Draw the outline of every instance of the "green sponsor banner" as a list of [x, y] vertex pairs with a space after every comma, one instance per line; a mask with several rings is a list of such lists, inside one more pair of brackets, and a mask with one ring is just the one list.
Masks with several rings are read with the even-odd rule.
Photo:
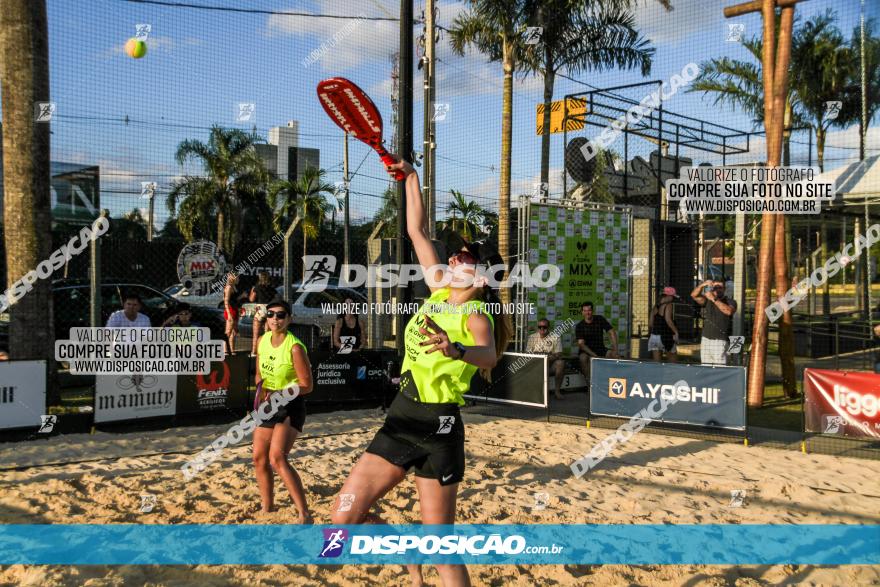
[[[625, 210], [569, 208], [531, 203], [529, 207], [529, 263], [532, 268], [541, 264], [552, 264], [558, 266], [562, 276], [555, 288], [533, 288], [528, 291], [528, 301], [538, 309], [537, 314], [529, 316], [528, 328], [530, 332], [536, 330], [537, 319], [545, 317], [555, 324], [570, 318], [576, 321], [581, 320], [581, 304], [586, 301], [593, 301], [596, 314], [604, 316], [618, 332], [620, 343], [626, 342], [629, 329], [629, 290], [628, 269], [630, 253], [630, 213]], [[564, 353], [573, 352], [575, 345], [573, 328], [561, 334]]]

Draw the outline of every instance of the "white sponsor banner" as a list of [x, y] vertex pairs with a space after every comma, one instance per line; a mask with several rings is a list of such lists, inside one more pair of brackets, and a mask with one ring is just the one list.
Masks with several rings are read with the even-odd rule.
[[39, 427], [41, 423], [41, 416], [46, 415], [46, 360], [34, 360], [32, 361], [8, 361], [0, 362], [0, 429], [31, 427]]
[[97, 375], [94, 418], [95, 423], [113, 421], [175, 415], [176, 411], [177, 375]]

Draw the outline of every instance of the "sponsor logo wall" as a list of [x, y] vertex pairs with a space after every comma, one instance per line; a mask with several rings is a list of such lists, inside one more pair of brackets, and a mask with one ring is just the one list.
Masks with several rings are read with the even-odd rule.
[[210, 374], [179, 376], [177, 393], [176, 410], [177, 414], [195, 413], [218, 410], [240, 410], [247, 409], [247, 386], [253, 379], [253, 374], [249, 373], [248, 356], [241, 354], [227, 357], [224, 362], [212, 362]]
[[129, 375], [96, 375], [96, 382], [94, 418], [95, 423], [166, 416], [173, 416], [176, 412], [178, 375], [151, 375], [131, 374]]
[[47, 364], [43, 359], [33, 361], [8, 361], [0, 362], [0, 429], [6, 429], [30, 427], [40, 427], [42, 416], [46, 414], [46, 378]]
[[350, 401], [381, 398], [388, 384], [388, 376], [385, 369], [389, 361], [396, 361], [396, 351], [390, 350], [362, 350], [345, 354], [325, 352], [310, 352], [309, 356], [312, 366], [314, 386], [313, 392], [306, 396], [308, 402], [333, 401]]
[[527, 405], [538, 407], [546, 407], [547, 368], [545, 355], [538, 355], [508, 352], [503, 354], [493, 370], [491, 383], [486, 381], [478, 371], [472, 378], [470, 392], [465, 394], [466, 398]]
[[[551, 321], [563, 320], [570, 317], [581, 318], [581, 304], [588, 300], [593, 301], [595, 313], [604, 316], [616, 328], [621, 341], [626, 341], [629, 330], [629, 283], [628, 268], [630, 253], [630, 214], [622, 211], [565, 208], [530, 203], [529, 208], [529, 264], [554, 264], [561, 269], [562, 277], [554, 288], [533, 288], [528, 291], [526, 299], [541, 311], [528, 317], [528, 325], [531, 330], [535, 329], [539, 318], [545, 317]], [[563, 349], [574, 348], [574, 330], [561, 334]]]
[[[663, 398], [677, 400], [655, 421], [740, 430], [746, 430], [746, 384], [745, 367], [717, 367], [660, 363], [647, 363], [607, 359], [592, 359], [591, 367], [590, 414], [631, 418], [654, 401]], [[687, 381], [689, 387], [675, 386], [681, 380]]]
[[804, 372], [805, 414], [805, 431], [851, 437], [880, 439], [880, 375], [866, 372], [847, 372], [807, 368]]

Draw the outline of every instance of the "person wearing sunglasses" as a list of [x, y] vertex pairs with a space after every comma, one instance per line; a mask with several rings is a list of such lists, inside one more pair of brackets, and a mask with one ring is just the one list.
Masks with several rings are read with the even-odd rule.
[[526, 348], [526, 353], [545, 354], [548, 356], [548, 363], [555, 376], [555, 398], [559, 400], [565, 399], [561, 393], [562, 385], [564, 377], [564, 362], [562, 358], [562, 343], [559, 336], [550, 332], [550, 322], [546, 319], [540, 319], [537, 326], [539, 331], [529, 336]]
[[304, 396], [312, 391], [312, 372], [305, 345], [287, 329], [291, 321], [291, 307], [286, 301], [273, 301], [266, 306], [267, 331], [260, 340], [257, 353], [255, 382], [257, 389], [256, 403], [268, 401], [273, 393], [278, 393], [295, 383], [301, 392], [295, 399], [280, 407], [272, 418], [261, 423], [254, 433], [253, 459], [261, 498], [263, 512], [271, 512], [274, 508], [274, 480], [273, 471], [279, 475], [291, 496], [299, 513], [299, 523], [311, 523], [312, 519], [300, 476], [288, 461], [288, 455], [296, 438], [302, 433], [306, 416]]
[[[407, 231], [431, 292], [430, 296], [404, 329], [405, 355], [401, 368], [400, 389], [389, 409], [384, 423], [351, 471], [342, 488], [333, 509], [332, 524], [383, 523], [370, 510], [375, 502], [404, 480], [409, 470], [414, 469], [422, 524], [454, 524], [457, 490], [465, 471], [465, 431], [460, 412], [473, 375], [479, 370], [487, 378], [506, 348], [511, 332], [509, 318], [502, 314], [492, 315], [497, 297], [477, 266], [502, 264], [501, 257], [485, 243], [466, 243], [449, 257], [447, 267], [442, 266], [427, 232], [427, 225], [418, 176], [409, 162], [400, 161], [387, 167], [390, 174], [402, 172], [405, 178]], [[443, 585], [469, 585], [468, 573], [465, 566], [437, 565]], [[417, 565], [408, 565], [413, 584], [421, 584], [421, 568]]]

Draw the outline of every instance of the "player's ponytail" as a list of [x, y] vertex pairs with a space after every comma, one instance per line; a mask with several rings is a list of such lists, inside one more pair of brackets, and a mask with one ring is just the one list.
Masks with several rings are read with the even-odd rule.
[[[483, 301], [489, 304], [490, 312], [494, 323], [493, 330], [496, 356], [499, 360], [505, 351], [512, 336], [512, 327], [509, 315], [505, 312], [497, 291], [488, 285], [483, 287]], [[486, 381], [491, 382], [491, 369], [481, 369], [480, 373]]]
[[[499, 360], [507, 348], [508, 344], [512, 336], [513, 330], [509, 316], [505, 311], [504, 307], [500, 300], [498, 290], [487, 284], [482, 287], [482, 299], [488, 305], [490, 314], [494, 323], [493, 328], [496, 356]], [[503, 259], [494, 246], [484, 241], [463, 244], [466, 249], [483, 264], [489, 267], [496, 267], [504, 264]], [[483, 368], [480, 372], [486, 381], [491, 381], [491, 370]]]

